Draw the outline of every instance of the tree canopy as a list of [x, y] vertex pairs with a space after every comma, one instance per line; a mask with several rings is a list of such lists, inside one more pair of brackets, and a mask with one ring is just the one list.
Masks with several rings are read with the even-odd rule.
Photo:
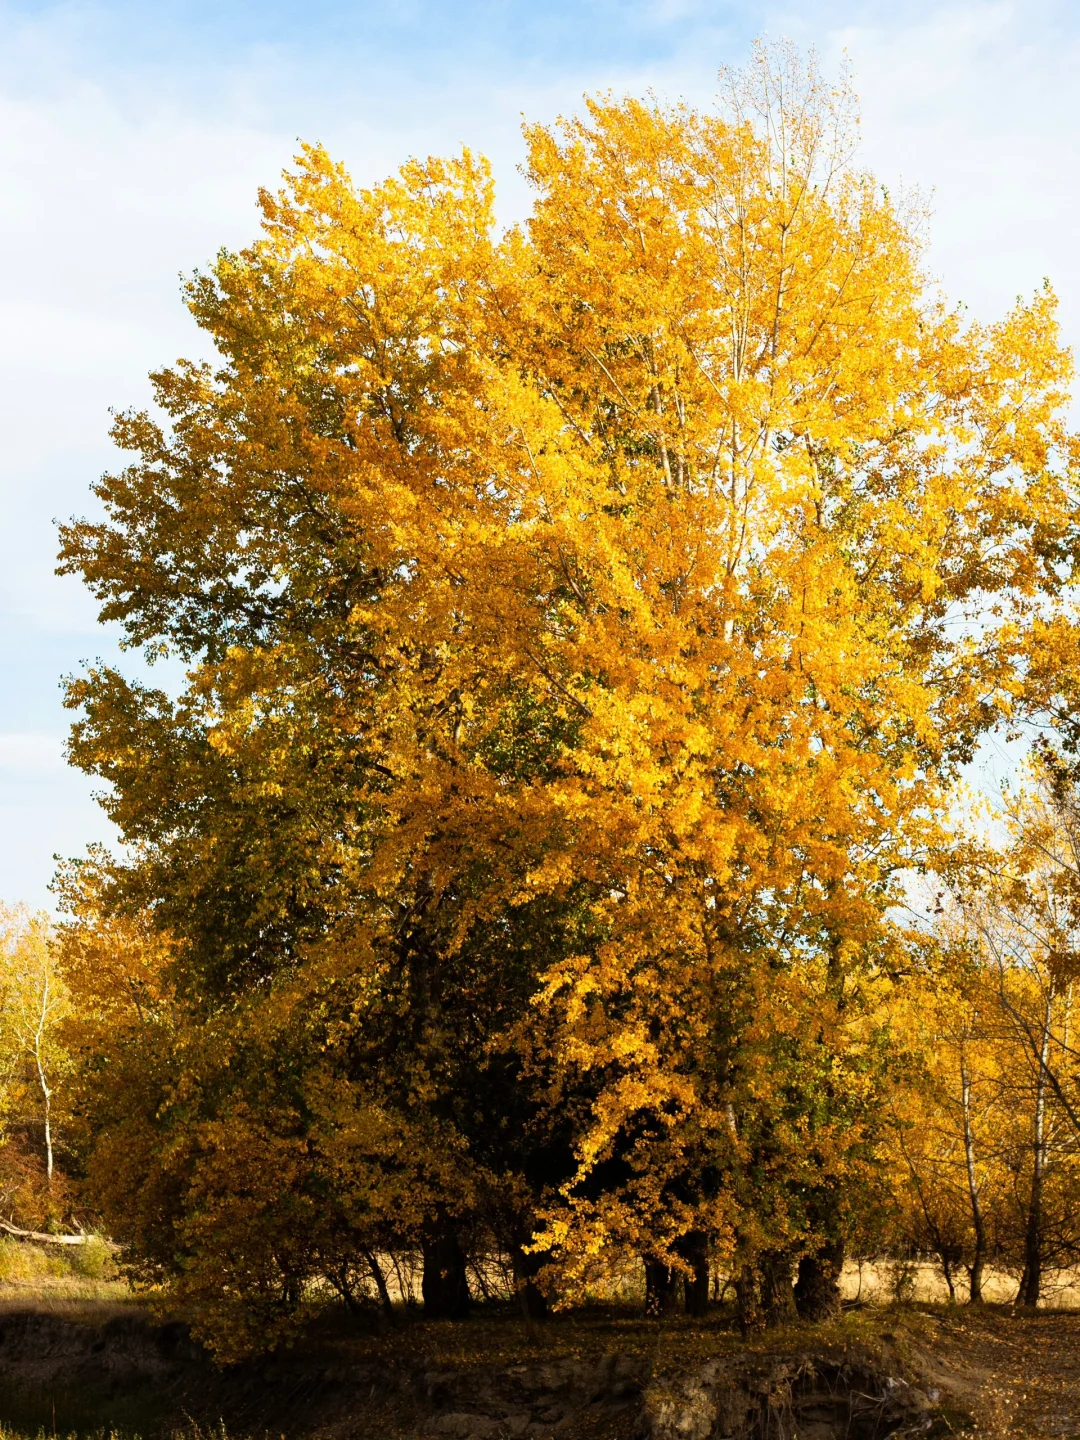
[[923, 270], [919, 211], [852, 164], [852, 98], [783, 48], [728, 77], [716, 112], [600, 96], [577, 119], [525, 128], [533, 210], [523, 226], [498, 231], [488, 166], [472, 155], [410, 163], [383, 185], [360, 191], [321, 147], [305, 147], [279, 193], [262, 193], [263, 236], [188, 283], [187, 302], [220, 358], [155, 374], [158, 415], [122, 414], [113, 433], [133, 462], [96, 486], [105, 517], [63, 527], [62, 569], [79, 573], [133, 648], [182, 660], [187, 678], [175, 694], [98, 666], [70, 683], [73, 761], [108, 784], [104, 801], [125, 842], [69, 874], [68, 977], [108, 1018], [83, 1030], [82, 1148], [112, 1227], [142, 1271], [199, 1300], [222, 1353], [240, 1353], [292, 1324], [312, 1274], [350, 1293], [350, 1273], [402, 1238], [425, 1254], [425, 1300], [439, 1313], [464, 1303], [462, 1247], [482, 1230], [512, 1253], [523, 1293], [581, 1294], [598, 1267], [643, 1256], [658, 1307], [683, 1275], [689, 1304], [707, 1252], [730, 1257], [747, 1317], [786, 1306], [795, 1263], [805, 1298], [840, 1254], [852, 1211], [880, 1189], [888, 1078], [907, 1062], [893, 1002], [920, 940], [896, 919], [904, 875], [936, 855], [949, 788], [986, 730], [1059, 693], [1033, 654], [1034, 635], [1071, 636], [1070, 590], [1078, 557], [1077, 446], [1064, 420], [1071, 372], [1048, 287], [992, 325], [971, 322], [939, 296]]

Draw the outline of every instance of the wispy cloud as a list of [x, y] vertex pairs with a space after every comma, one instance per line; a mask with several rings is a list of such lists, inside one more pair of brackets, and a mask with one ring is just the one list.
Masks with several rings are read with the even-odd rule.
[[913, 22], [842, 25], [829, 38], [832, 53], [846, 47], [853, 59], [863, 105], [864, 153], [883, 178], [900, 179], [933, 190], [932, 261], [950, 295], [965, 301], [974, 313], [991, 318], [1049, 277], [1060, 294], [1065, 332], [1080, 339], [1080, 280], [1075, 239], [1080, 223], [1080, 197], [1072, 180], [1080, 137], [1080, 117], [1075, 104], [1075, 77], [1080, 66], [1080, 18], [1074, 6], [989, 0], [938, 8]]
[[0, 1], [0, 190], [3, 195], [0, 385], [0, 614], [7, 670], [0, 693], [0, 768], [7, 780], [38, 776], [38, 790], [0, 791], [0, 864], [0, 892], [41, 900], [55, 851], [72, 854], [105, 828], [90, 806], [88, 783], [62, 769], [59, 736], [66, 726], [56, 681], [88, 653], [115, 656], [115, 638], [95, 631], [93, 606], [74, 581], [55, 578], [53, 518], [88, 508], [87, 485], [115, 459], [107, 442], [108, 408], [146, 403], [146, 371], [203, 345], [178, 300], [178, 278], [225, 246], [244, 244], [256, 230], [255, 192], [289, 162], [299, 137], [324, 140], [364, 184], [380, 178], [411, 154], [447, 152], [466, 142], [493, 158], [505, 217], [521, 213], [529, 200], [520, 174], [519, 117], [548, 118], [576, 107], [583, 90], [630, 88], [709, 103], [721, 63], [739, 63], [758, 31], [815, 44], [827, 67], [848, 49], [863, 102], [864, 157], [884, 180], [932, 188], [935, 213], [930, 261], [948, 291], [990, 317], [1049, 275], [1060, 290], [1067, 333], [1080, 339], [1080, 271], [1073, 255], [1080, 209], [1072, 179], [1080, 127], [1072, 96], [1080, 55], [1080, 15], [1071, 0], [978, 0], [949, 6], [930, 0], [824, 0], [810, 5], [764, 0], [550, 0], [544, 7], [521, 0], [397, 0], [265, 0], [192, 0], [160, 7], [133, 0], [21, 4]]

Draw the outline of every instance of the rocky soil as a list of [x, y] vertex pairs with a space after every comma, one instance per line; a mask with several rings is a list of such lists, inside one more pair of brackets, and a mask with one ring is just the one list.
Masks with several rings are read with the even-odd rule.
[[[662, 1334], [643, 1323], [544, 1327], [529, 1336], [488, 1322], [446, 1327], [416, 1325], [373, 1339], [326, 1334], [301, 1350], [225, 1372], [216, 1370], [179, 1324], [154, 1326], [138, 1313], [95, 1323], [28, 1311], [0, 1315], [0, 1420], [24, 1430], [91, 1434], [102, 1427], [144, 1436], [165, 1435], [192, 1422], [207, 1428], [223, 1422], [230, 1436], [316, 1437], [320, 1440], [422, 1440], [443, 1436], [466, 1440], [549, 1440], [840, 1440], [878, 1440], [888, 1436], [944, 1436], [969, 1427], [981, 1409], [979, 1371], [968, 1352], [975, 1341], [931, 1316], [918, 1317], [911, 1328], [849, 1324], [824, 1337], [813, 1331], [789, 1332], [770, 1344], [748, 1350], [723, 1326], [674, 1328]], [[947, 1363], [941, 1342], [946, 1336], [957, 1363]], [[1080, 1325], [1073, 1319], [1073, 1351]]]

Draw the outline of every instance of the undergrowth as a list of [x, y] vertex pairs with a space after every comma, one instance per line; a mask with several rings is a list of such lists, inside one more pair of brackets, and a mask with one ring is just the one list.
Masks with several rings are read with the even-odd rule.
[[[11, 1237], [1, 1237], [0, 1242], [0, 1300], [14, 1300], [22, 1304], [35, 1304], [40, 1300], [68, 1299], [87, 1300], [124, 1300], [130, 1296], [130, 1289], [118, 1270], [111, 1248], [100, 1237], [91, 1237], [86, 1244], [77, 1246], [46, 1246], [27, 1243]], [[6, 1439], [0, 1430], [0, 1440]]]

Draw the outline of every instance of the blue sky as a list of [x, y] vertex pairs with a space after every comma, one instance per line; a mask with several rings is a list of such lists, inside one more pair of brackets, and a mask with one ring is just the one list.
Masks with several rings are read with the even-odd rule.
[[146, 401], [148, 369], [203, 348], [179, 301], [179, 275], [254, 234], [256, 186], [273, 182], [301, 138], [323, 140], [362, 183], [378, 179], [410, 155], [445, 152], [466, 143], [493, 159], [504, 218], [515, 218], [527, 204], [518, 166], [520, 118], [549, 119], [578, 105], [583, 92], [612, 87], [709, 103], [719, 65], [743, 63], [755, 34], [783, 35], [816, 48], [827, 71], [848, 51], [863, 104], [863, 159], [889, 184], [911, 183], [933, 192], [932, 266], [949, 294], [989, 319], [1049, 275], [1060, 293], [1067, 336], [1080, 341], [1080, 189], [1076, 185], [1080, 116], [1073, 94], [1080, 69], [1080, 4], [970, 0], [965, 3], [701, 3], [697, 0], [554, 0], [550, 3], [332, 0], [194, 3], [6, 4], [0, 0], [0, 790], [0, 898], [46, 905], [54, 853], [73, 855], [109, 834], [85, 780], [64, 767], [59, 678], [88, 658], [116, 656], [115, 636], [96, 626], [93, 606], [74, 581], [54, 577], [54, 518], [87, 511], [90, 481], [111, 464], [107, 411]]

